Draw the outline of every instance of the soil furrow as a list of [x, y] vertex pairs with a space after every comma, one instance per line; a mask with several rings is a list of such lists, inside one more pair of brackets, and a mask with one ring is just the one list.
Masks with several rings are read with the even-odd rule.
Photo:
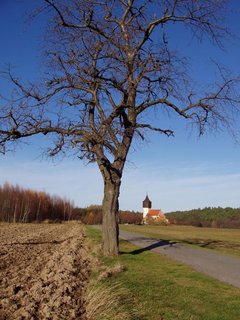
[[0, 299], [0, 319], [6, 319], [10, 320], [17, 319], [27, 320], [38, 319], [54, 319], [85, 319], [85, 308], [84, 295], [89, 271], [88, 262], [84, 246], [84, 237], [80, 224], [67, 223], [66, 224], [46, 225], [21, 224], [15, 225], [0, 224], [0, 284], [1, 288]]

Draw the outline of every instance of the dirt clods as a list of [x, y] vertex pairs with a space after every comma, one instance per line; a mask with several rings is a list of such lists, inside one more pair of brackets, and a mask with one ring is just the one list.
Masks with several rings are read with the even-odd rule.
[[63, 319], [69, 320], [86, 319], [85, 303], [84, 299], [89, 270], [89, 265], [84, 245], [84, 237], [82, 229], [80, 225], [76, 223], [67, 223], [63, 224], [0, 224], [0, 320], [4, 319], [9, 320], [58, 320]]

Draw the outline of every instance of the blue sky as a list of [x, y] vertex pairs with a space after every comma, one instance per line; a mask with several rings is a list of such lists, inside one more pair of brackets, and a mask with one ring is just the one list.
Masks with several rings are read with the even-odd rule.
[[[197, 133], [192, 131], [181, 124], [177, 126], [175, 138], [169, 138], [150, 133], [145, 144], [135, 143], [130, 152], [123, 179], [120, 197], [120, 209], [141, 210], [142, 202], [147, 192], [155, 208], [160, 208], [165, 212], [211, 206], [223, 206], [240, 207], [240, 145], [233, 140], [228, 134], [208, 135], [198, 138]], [[76, 205], [83, 207], [92, 204], [101, 204], [103, 193], [102, 178], [96, 166], [92, 165], [86, 166], [82, 161], [69, 158], [53, 161], [42, 157], [42, 149], [41, 140], [37, 138], [31, 140], [28, 145], [21, 144], [15, 152], [4, 156], [0, 155], [0, 184], [7, 182], [59, 195], [74, 201]], [[41, 51], [39, 43], [44, 20], [44, 16], [37, 18], [32, 24], [27, 21], [27, 14], [33, 5], [42, 1], [16, 0], [12, 1], [0, 0], [0, 70], [4, 69], [9, 62], [14, 66], [16, 74], [25, 79], [36, 80], [42, 69]], [[184, 38], [179, 28], [176, 35], [172, 34], [170, 39], [177, 49], [189, 55], [192, 66], [192, 73], [197, 76], [201, 83], [205, 83], [212, 79], [212, 71], [209, 58], [213, 57], [233, 69], [236, 74], [240, 74], [240, 41], [237, 37], [225, 42], [225, 51], [214, 48], [207, 42], [200, 44], [188, 38]], [[229, 10], [227, 14], [227, 19], [233, 31], [238, 35], [240, 28], [240, 5], [238, 1], [232, 1], [233, 11]], [[9, 92], [9, 86], [0, 79], [0, 92]]]

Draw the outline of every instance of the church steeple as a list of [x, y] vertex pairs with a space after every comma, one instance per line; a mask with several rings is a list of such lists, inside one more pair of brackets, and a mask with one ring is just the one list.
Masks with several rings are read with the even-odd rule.
[[167, 218], [165, 216], [161, 209], [151, 209], [152, 207], [152, 203], [147, 194], [146, 197], [143, 201], [143, 218], [142, 223], [145, 224], [152, 223], [150, 222], [156, 220], [154, 221], [160, 222], [166, 225], [167, 224], [169, 223]]
[[143, 202], [143, 208], [148, 208], [149, 210], [152, 206], [152, 203], [148, 197], [148, 195], [146, 195], [146, 197], [144, 201]]

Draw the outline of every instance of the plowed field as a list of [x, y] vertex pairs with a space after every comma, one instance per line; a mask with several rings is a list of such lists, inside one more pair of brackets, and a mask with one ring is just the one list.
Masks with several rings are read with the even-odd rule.
[[66, 223], [62, 224], [0, 224], [0, 319], [17, 320], [34, 320], [85, 319], [84, 296], [85, 288], [88, 276], [88, 263], [84, 246], [84, 238], [81, 226], [76, 223]]

